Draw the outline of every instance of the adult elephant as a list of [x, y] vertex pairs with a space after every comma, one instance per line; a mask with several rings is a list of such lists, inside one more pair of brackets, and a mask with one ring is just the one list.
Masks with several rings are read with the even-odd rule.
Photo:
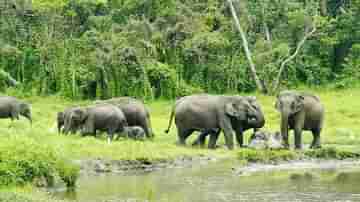
[[295, 149], [302, 149], [302, 131], [307, 130], [311, 131], [313, 135], [313, 140], [311, 144], [310, 148], [317, 148], [321, 147], [320, 140], [320, 134], [323, 127], [324, 115], [324, 108], [320, 100], [317, 96], [308, 93], [293, 91], [283, 91], [278, 94], [276, 103], [275, 108], [280, 112], [281, 116], [281, 134], [283, 138], [284, 147], [289, 148], [288, 133], [289, 129], [294, 130], [295, 134]]
[[69, 131], [71, 127], [72, 127], [74, 123], [81, 123], [82, 129], [82, 134], [85, 135], [90, 134], [96, 136], [97, 130], [107, 132], [108, 136], [108, 144], [112, 141], [114, 134], [124, 132], [124, 127], [128, 126], [125, 116], [121, 110], [114, 105], [106, 104], [93, 106], [85, 107], [79, 107], [71, 110], [70, 115], [65, 120], [65, 131]]
[[[195, 131], [219, 131], [216, 129], [220, 129], [224, 132], [225, 138], [225, 142], [228, 148], [229, 149], [233, 149], [234, 145], [233, 140], [233, 132], [235, 129], [237, 140], [240, 146], [243, 146], [242, 139], [243, 123], [248, 120], [259, 119], [256, 116], [256, 111], [245, 97], [239, 96], [227, 96], [203, 94], [193, 95], [184, 97], [177, 100], [172, 110], [169, 122], [168, 129], [164, 132], [168, 133], [169, 131], [174, 117], [178, 132], [179, 144], [185, 145], [186, 139]], [[216, 141], [218, 137], [219, 132], [215, 132], [210, 137], [209, 148], [215, 148]]]
[[[238, 134], [244, 134], [242, 133], [249, 129], [254, 129], [254, 133], [260, 128], [262, 128], [265, 124], [265, 119], [260, 105], [257, 100], [255, 96], [246, 96], [244, 97], [250, 104], [255, 110], [256, 112], [255, 116], [257, 118], [247, 119], [242, 123], [240, 124], [233, 123], [233, 125], [237, 126], [241, 126], [241, 127], [237, 129], [242, 131], [242, 132]], [[206, 140], [206, 136], [210, 134], [210, 135], [214, 135], [218, 137], [218, 136], [221, 131], [220, 129], [211, 129], [213, 130], [208, 130], [202, 131], [200, 135], [198, 137], [193, 143], [194, 146], [198, 145], [203, 146], [204, 146]], [[243, 145], [243, 138], [241, 135], [238, 139], [240, 145]]]
[[68, 132], [75, 133], [80, 129], [80, 123], [73, 123], [70, 128], [66, 132], [64, 129], [65, 123], [65, 119], [70, 116], [71, 112], [76, 109], [81, 108], [77, 106], [78, 107], [70, 107], [65, 109], [64, 111], [60, 112], [57, 113], [57, 123], [58, 133], [61, 133], [63, 128], [63, 131], [66, 135]]
[[23, 116], [29, 120], [31, 124], [32, 122], [31, 108], [30, 104], [24, 102], [14, 97], [8, 96], [0, 96], [0, 118], [9, 118], [12, 120], [19, 120], [19, 115]]
[[134, 98], [128, 97], [116, 97], [118, 98], [114, 98], [106, 100], [99, 101], [95, 101], [95, 104], [99, 104], [103, 103], [112, 104], [118, 107], [124, 114], [127, 120], [128, 125], [131, 126], [139, 126], [143, 128], [147, 137], [150, 138], [154, 137], [154, 135], [152, 129], [150, 115], [149, 111], [145, 105], [144, 104], [144, 103]]

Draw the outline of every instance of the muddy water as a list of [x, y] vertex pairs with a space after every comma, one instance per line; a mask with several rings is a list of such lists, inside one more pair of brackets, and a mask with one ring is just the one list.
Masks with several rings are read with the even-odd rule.
[[232, 168], [237, 167], [239, 162], [216, 162], [184, 168], [177, 168], [165, 169], [149, 173], [122, 175], [111, 174], [93, 175], [83, 175], [78, 182], [78, 186], [74, 192], [67, 192], [60, 188], [53, 190], [56, 197], [64, 199], [64, 198], [84, 202], [111, 202], [115, 201], [128, 202], [153, 201], [180, 202], [215, 202], [250, 201], [258, 202], [265, 201], [326, 201], [337, 202], [360, 201], [360, 167], [316, 169], [294, 170], [268, 171], [251, 173], [240, 175], [233, 172]]

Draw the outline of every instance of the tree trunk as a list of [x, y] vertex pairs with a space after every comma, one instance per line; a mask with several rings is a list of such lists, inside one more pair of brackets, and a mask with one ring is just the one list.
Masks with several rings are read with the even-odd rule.
[[327, 16], [327, 0], [320, 0], [320, 11], [322, 16]]
[[232, 3], [232, 0], [227, 0], [231, 10], [232, 16], [235, 22], [236, 27], [240, 34], [243, 42], [243, 46], [248, 62], [249, 62], [251, 74], [255, 82], [257, 87], [261, 92], [265, 94], [267, 93], [267, 89], [263, 82], [262, 83], [257, 74], [255, 64], [253, 63], [251, 53], [248, 46], [248, 42], [245, 34], [241, 26], [235, 10]]

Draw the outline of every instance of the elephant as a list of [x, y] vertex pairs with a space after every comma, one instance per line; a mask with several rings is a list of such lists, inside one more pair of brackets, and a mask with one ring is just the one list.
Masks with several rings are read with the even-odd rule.
[[66, 117], [68, 117], [72, 111], [73, 110], [78, 108], [80, 107], [76, 106], [74, 107], [70, 107], [65, 109], [64, 111], [60, 112], [57, 113], [57, 125], [58, 133], [61, 133], [63, 128], [63, 131], [66, 135], [68, 132], [75, 133], [80, 129], [80, 124], [78, 123], [73, 123], [73, 124], [69, 130], [70, 131], [65, 132], [63, 126], [64, 128], [65, 122]]
[[129, 127], [124, 127], [124, 132], [128, 138], [130, 138], [136, 140], [144, 140], [146, 136], [145, 132], [143, 128], [139, 126], [127, 126]]
[[90, 134], [96, 136], [96, 131], [98, 130], [107, 132], [108, 138], [108, 143], [111, 143], [114, 134], [120, 134], [124, 132], [124, 127], [128, 126], [124, 113], [117, 107], [113, 105], [107, 104], [103, 104], [99, 105], [84, 107], [79, 107], [72, 110], [69, 116], [65, 120], [65, 131], [69, 131], [75, 121], [75, 123], [80, 123], [82, 128], [82, 134], [86, 135]]
[[284, 147], [289, 148], [288, 134], [289, 130], [294, 130], [295, 138], [295, 149], [302, 149], [302, 131], [305, 130], [311, 131], [313, 135], [313, 140], [311, 144], [310, 148], [321, 148], [320, 139], [320, 134], [323, 127], [324, 117], [324, 107], [318, 97], [314, 95], [305, 92], [301, 92], [293, 91], [286, 90], [281, 92], [277, 95], [277, 99], [275, 104], [275, 108], [280, 112], [281, 116], [281, 125], [280, 127], [283, 140]]
[[228, 96], [204, 94], [194, 94], [196, 95], [186, 96], [177, 100], [172, 109], [167, 130], [164, 132], [168, 133], [171, 127], [172, 122], [174, 118], [178, 133], [179, 145], [185, 145], [187, 137], [191, 135], [195, 131], [205, 132], [207, 133], [212, 132], [209, 143], [209, 148], [214, 149], [220, 130], [224, 131], [226, 147], [230, 150], [234, 148], [233, 137], [233, 132], [235, 129], [237, 141], [241, 148], [243, 145], [243, 139], [242, 134], [244, 126], [243, 123], [246, 121], [252, 122], [253, 121], [257, 121], [257, 111], [252, 107], [247, 98], [240, 96]]
[[[265, 125], [265, 119], [260, 105], [257, 101], [256, 97], [252, 96], [247, 96], [243, 97], [246, 98], [254, 109], [258, 112], [257, 113], [256, 117], [258, 117], [257, 119], [247, 120], [242, 123], [242, 131], [244, 132], [249, 129], [253, 128], [254, 130], [254, 132]], [[211, 129], [213, 130], [202, 131], [200, 135], [198, 137], [193, 143], [192, 145], [195, 146], [199, 145], [203, 147], [205, 143], [206, 137], [209, 134], [218, 136], [219, 132], [220, 134], [220, 129]]]
[[118, 97], [116, 98], [109, 99], [107, 100], [95, 101], [95, 104], [99, 104], [104, 103], [116, 105], [118, 108], [122, 110], [127, 120], [128, 125], [131, 126], [139, 126], [143, 128], [147, 137], [149, 138], [153, 138], [154, 136], [151, 124], [150, 114], [148, 109], [147, 108], [144, 104], [144, 103], [134, 98], [128, 97]]
[[26, 118], [30, 121], [30, 124], [32, 124], [32, 117], [31, 108], [30, 104], [24, 102], [14, 97], [8, 96], [0, 96], [0, 118], [9, 118], [12, 120], [16, 119], [19, 120], [19, 115], [20, 115]]

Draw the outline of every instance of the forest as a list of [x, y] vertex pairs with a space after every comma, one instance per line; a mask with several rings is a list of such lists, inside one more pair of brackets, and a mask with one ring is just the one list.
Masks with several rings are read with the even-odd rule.
[[235, 0], [229, 1], [209, 0], [33, 0], [0, 0], [0, 91], [13, 90], [24, 95], [55, 95], [75, 99], [85, 99], [106, 98], [116, 96], [131, 96], [144, 99], [164, 98], [168, 99], [199, 92], [222, 93], [252, 92], [258, 91], [264, 94], [272, 94], [280, 88], [289, 88], [299, 86], [345, 88], [356, 86], [360, 77], [360, 0]]

